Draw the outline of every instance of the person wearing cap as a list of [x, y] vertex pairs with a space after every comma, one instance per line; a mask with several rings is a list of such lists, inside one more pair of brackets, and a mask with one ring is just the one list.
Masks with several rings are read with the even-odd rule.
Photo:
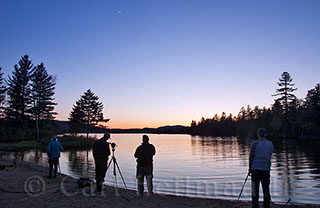
[[134, 157], [137, 158], [137, 167], [136, 174], [138, 190], [137, 194], [138, 196], [142, 196], [144, 192], [144, 178], [145, 176], [147, 181], [148, 195], [153, 195], [153, 181], [152, 183], [153, 175], [153, 156], [155, 155], [156, 151], [155, 146], [149, 143], [149, 138], [147, 135], [143, 135], [142, 142], [142, 144], [137, 148], [135, 152]]
[[[58, 166], [59, 164], [60, 152], [64, 150], [61, 144], [58, 140], [56, 136], [53, 136], [47, 147], [47, 154], [49, 158], [49, 174], [48, 178], [51, 179], [52, 177], [52, 171], [53, 173], [53, 178], [56, 178]], [[53, 169], [53, 165], [54, 167], [54, 172]]]
[[110, 139], [110, 135], [107, 131], [107, 133], [105, 133], [103, 137], [98, 140], [95, 141], [93, 147], [93, 154], [95, 165], [95, 170], [96, 178], [95, 176], [97, 186], [96, 189], [99, 193], [102, 189], [102, 184], [103, 184], [107, 169], [108, 158], [110, 154], [110, 149], [109, 144], [106, 140]]
[[251, 144], [251, 147], [249, 161], [249, 175], [251, 175], [252, 195], [252, 208], [259, 208], [259, 185], [261, 181], [262, 186], [264, 199], [263, 202], [263, 208], [270, 208], [270, 188], [269, 190], [270, 182], [270, 176], [271, 158], [274, 148], [272, 142], [266, 139], [266, 130], [263, 128], [258, 128], [257, 135], [259, 139]]

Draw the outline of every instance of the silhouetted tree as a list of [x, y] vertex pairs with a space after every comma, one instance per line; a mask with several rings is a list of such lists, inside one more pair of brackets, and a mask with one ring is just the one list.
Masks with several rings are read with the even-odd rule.
[[279, 87], [280, 88], [276, 89], [276, 94], [272, 96], [280, 96], [277, 100], [282, 104], [284, 112], [287, 113], [288, 111], [289, 102], [290, 102], [296, 98], [296, 96], [292, 93], [297, 90], [297, 88], [293, 88], [294, 84], [291, 82], [293, 81], [290, 74], [287, 72], [283, 72], [281, 75], [280, 79], [279, 77], [279, 82], [277, 83]]
[[245, 112], [245, 118], [246, 120], [250, 120], [254, 118], [253, 112], [251, 106], [249, 105], [247, 105], [247, 108]]
[[8, 101], [9, 107], [8, 111], [10, 118], [21, 120], [23, 124], [25, 119], [28, 115], [30, 109], [31, 99], [30, 95], [31, 95], [30, 83], [29, 82], [32, 71], [33, 66], [30, 60], [28, 55], [24, 55], [19, 62], [19, 66], [17, 65], [14, 66], [14, 70], [11, 77], [9, 77], [7, 81], [8, 87]]
[[310, 117], [311, 120], [318, 123], [319, 125], [320, 113], [320, 84], [318, 83], [313, 89], [309, 90], [305, 99], [304, 105], [308, 111], [310, 113], [308, 113]]
[[103, 116], [103, 106], [102, 102], [99, 102], [99, 97], [95, 95], [94, 94], [89, 88], [81, 97], [80, 99], [76, 101], [76, 103], [73, 107], [68, 119], [71, 121], [71, 128], [74, 130], [80, 130], [78, 129], [82, 127], [80, 126], [86, 125], [87, 127], [87, 137], [88, 139], [89, 130], [90, 126], [98, 124], [98, 122], [106, 122], [110, 119], [104, 119]]
[[253, 110], [253, 119], [257, 120], [258, 119], [261, 117], [262, 111], [263, 110], [259, 109], [259, 106], [255, 106]]
[[318, 135], [320, 134], [319, 130], [320, 126], [320, 84], [318, 83], [313, 89], [309, 90], [306, 96], [305, 101], [303, 105], [305, 109], [305, 113], [304, 115], [306, 123], [303, 129], [308, 131], [307, 135], [308, 134], [314, 135]]
[[37, 141], [40, 142], [39, 133], [39, 121], [44, 120], [52, 120], [57, 113], [54, 110], [54, 106], [58, 104], [54, 102], [54, 91], [56, 83], [54, 77], [48, 74], [43, 63], [40, 63], [35, 69], [31, 77], [31, 98], [32, 104], [31, 113], [36, 122], [36, 127]]
[[5, 111], [4, 113], [5, 107], [5, 99], [6, 87], [4, 85], [4, 81], [2, 69], [0, 66], [0, 119], [3, 119], [5, 116]]
[[242, 106], [238, 114], [237, 119], [238, 120], [245, 120], [246, 116], [246, 111], [244, 107]]

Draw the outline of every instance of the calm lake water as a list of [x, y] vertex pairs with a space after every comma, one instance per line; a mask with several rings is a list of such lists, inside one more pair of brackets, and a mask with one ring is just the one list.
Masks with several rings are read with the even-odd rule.
[[[248, 170], [248, 159], [251, 140], [247, 139], [239, 139], [235, 137], [224, 138], [216, 137], [202, 137], [186, 135], [163, 135], [149, 134], [150, 142], [155, 145], [157, 152], [154, 158], [154, 192], [196, 197], [234, 199], [238, 197]], [[274, 142], [275, 151], [272, 157], [271, 186], [272, 202], [285, 203], [290, 198], [293, 203], [305, 203], [320, 204], [320, 154], [319, 145], [299, 144], [292, 140], [284, 142]], [[136, 148], [141, 142], [142, 134], [111, 134], [112, 141], [117, 144], [115, 155], [126, 183], [129, 189], [136, 189], [136, 181], [135, 176], [136, 162], [133, 156]], [[62, 173], [76, 177], [89, 177], [94, 178], [94, 163], [91, 150], [89, 151], [64, 151], [60, 160]], [[19, 153], [19, 158], [28, 161], [34, 161], [47, 167], [47, 154], [40, 151], [31, 150]], [[246, 184], [241, 200], [251, 200], [251, 183], [249, 178]], [[107, 172], [105, 183], [114, 187], [113, 166]], [[118, 172], [118, 187], [124, 187]], [[103, 134], [96, 134], [97, 139]]]

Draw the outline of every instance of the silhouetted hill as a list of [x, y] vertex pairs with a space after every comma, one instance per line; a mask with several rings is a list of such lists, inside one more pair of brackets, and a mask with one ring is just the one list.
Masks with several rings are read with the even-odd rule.
[[65, 133], [69, 131], [70, 126], [69, 121], [64, 121], [54, 120], [54, 125], [55, 123], [57, 130], [56, 128], [56, 132], [63, 133]]
[[[140, 128], [126, 129], [107, 129], [99, 127], [95, 127], [89, 132], [94, 133], [102, 133], [108, 130], [111, 133], [145, 133], [166, 134], [189, 134], [190, 130], [189, 132], [190, 127], [188, 127], [180, 125], [175, 125], [173, 126], [164, 126], [157, 128], [146, 128], [138, 129]], [[56, 132], [63, 133], [69, 133], [70, 123], [69, 121], [61, 121], [55, 120], [54, 122], [56, 126]], [[84, 124], [83, 131], [78, 133], [86, 133], [86, 127]]]
[[[56, 126], [56, 132], [61, 133], [69, 133], [70, 125], [70, 121], [61, 121], [55, 120], [54, 122]], [[107, 130], [105, 128], [97, 127], [91, 127], [90, 132], [91, 133], [103, 133]], [[87, 126], [83, 124], [82, 131], [78, 132], [79, 133], [86, 133], [87, 129]]]
[[146, 133], [165, 134], [189, 134], [189, 127], [187, 127], [179, 125], [174, 125], [176, 126], [165, 126], [157, 128], [149, 128], [137, 129], [139, 128], [133, 129], [110, 129], [109, 131], [112, 133]]

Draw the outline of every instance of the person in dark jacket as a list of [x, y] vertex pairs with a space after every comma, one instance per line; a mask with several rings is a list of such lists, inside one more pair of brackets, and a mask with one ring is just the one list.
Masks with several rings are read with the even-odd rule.
[[271, 158], [274, 148], [272, 142], [266, 139], [266, 130], [263, 128], [258, 128], [257, 135], [259, 139], [251, 144], [251, 148], [249, 160], [249, 175], [251, 175], [252, 184], [252, 208], [259, 208], [259, 185], [261, 181], [264, 196], [263, 205], [264, 208], [270, 208], [270, 192], [269, 188], [270, 184], [270, 178]]
[[[49, 161], [49, 174], [48, 178], [51, 179], [52, 177], [52, 170], [53, 172], [53, 178], [56, 178], [58, 166], [59, 164], [60, 152], [64, 150], [61, 144], [58, 140], [56, 136], [53, 136], [47, 147], [47, 154], [49, 158], [48, 163]], [[54, 172], [53, 169], [53, 165], [54, 167]]]
[[102, 184], [103, 184], [107, 169], [108, 157], [110, 154], [110, 150], [109, 143], [106, 141], [111, 138], [109, 133], [105, 133], [103, 137], [100, 139], [95, 141], [93, 147], [93, 155], [95, 163], [96, 184], [97, 184], [96, 190], [99, 192], [102, 190]]
[[153, 175], [153, 156], [155, 155], [156, 151], [155, 146], [149, 143], [149, 138], [147, 135], [143, 135], [143, 140], [142, 138], [143, 143], [137, 148], [135, 152], [134, 157], [137, 158], [137, 169], [136, 174], [138, 189], [137, 196], [142, 196], [144, 192], [144, 178], [145, 176], [147, 181], [148, 195], [153, 195], [153, 181], [152, 183]]

